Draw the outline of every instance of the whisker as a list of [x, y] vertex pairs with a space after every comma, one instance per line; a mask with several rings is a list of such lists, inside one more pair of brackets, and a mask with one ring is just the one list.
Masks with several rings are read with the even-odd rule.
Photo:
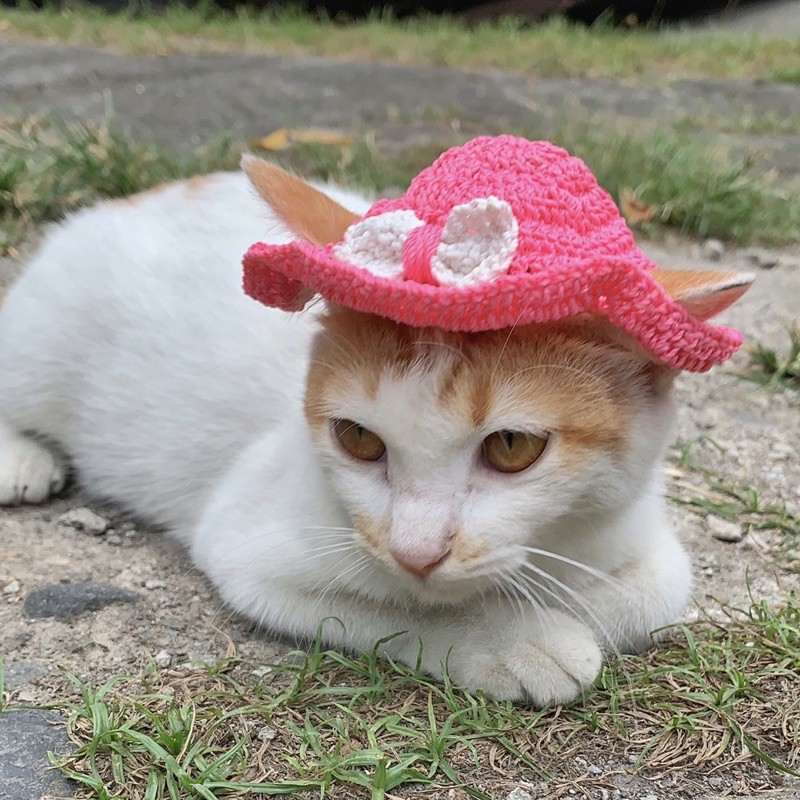
[[630, 591], [630, 587], [622, 581], [607, 573], [590, 566], [582, 562], [570, 558], [554, 552], [534, 547], [520, 545], [520, 549], [532, 554], [554, 559], [567, 564], [583, 571], [605, 582], [620, 592], [626, 592]]
[[[554, 584], [572, 598], [585, 612], [608, 643], [609, 648], [617, 658], [621, 658], [622, 654], [607, 629], [582, 595], [548, 573], [529, 563], [524, 563], [523, 567], [531, 570], [538, 576]], [[534, 583], [544, 592], [555, 599], [575, 616], [575, 612], [560, 594], [534, 580], [529, 576], [525, 577]]]

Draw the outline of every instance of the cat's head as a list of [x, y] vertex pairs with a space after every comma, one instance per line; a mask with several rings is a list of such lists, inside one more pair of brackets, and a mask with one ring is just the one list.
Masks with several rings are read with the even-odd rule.
[[[479, 333], [454, 333], [406, 326], [375, 316], [330, 305], [320, 317], [321, 328], [313, 347], [305, 401], [306, 414], [314, 442], [340, 501], [350, 516], [362, 549], [374, 559], [388, 586], [429, 602], [455, 602], [514, 573], [533, 547], [557, 548], [560, 538], [603, 529], [649, 489], [671, 429], [671, 370], [655, 363], [625, 335], [601, 321], [586, 318]], [[663, 273], [663, 285], [698, 316], [708, 317], [735, 300], [728, 274]], [[270, 188], [261, 192], [293, 231], [318, 243], [344, 232], [338, 226], [351, 217], [339, 207], [326, 210], [320, 227], [303, 209], [319, 209], [320, 200], [287, 204], [278, 173], [268, 173]], [[306, 190], [292, 182], [294, 196]]]

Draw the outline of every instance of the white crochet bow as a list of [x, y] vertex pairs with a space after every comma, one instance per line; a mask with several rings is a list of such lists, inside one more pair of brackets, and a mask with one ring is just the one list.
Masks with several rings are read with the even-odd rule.
[[[489, 281], [508, 270], [518, 245], [518, 224], [509, 203], [492, 196], [455, 206], [450, 213], [442, 229], [441, 237], [430, 262], [430, 274], [440, 285], [464, 287]], [[410, 210], [389, 211], [360, 221], [347, 228], [343, 242], [334, 248], [335, 255], [344, 261], [379, 276], [395, 279], [404, 277], [406, 272], [403, 260], [404, 247], [412, 231], [426, 224]]]

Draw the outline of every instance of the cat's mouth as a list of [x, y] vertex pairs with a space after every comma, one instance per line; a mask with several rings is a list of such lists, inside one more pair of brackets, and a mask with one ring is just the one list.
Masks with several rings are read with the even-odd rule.
[[388, 587], [394, 595], [401, 593], [417, 601], [430, 605], [449, 605], [461, 603], [471, 597], [481, 593], [491, 586], [491, 579], [484, 575], [474, 575], [462, 572], [454, 574], [452, 566], [444, 565], [425, 576], [413, 575], [392, 562], [382, 559], [377, 559], [380, 574], [386, 577]]

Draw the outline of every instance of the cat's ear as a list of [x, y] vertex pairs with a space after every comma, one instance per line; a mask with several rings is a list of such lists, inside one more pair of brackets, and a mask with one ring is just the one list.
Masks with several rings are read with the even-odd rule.
[[242, 157], [241, 164], [253, 187], [288, 229], [299, 238], [311, 243], [322, 246], [343, 240], [345, 230], [356, 221], [359, 217], [301, 179], [270, 163], [247, 153]]
[[679, 303], [693, 316], [701, 320], [706, 320], [720, 313], [737, 301], [747, 290], [755, 279], [755, 274], [729, 271], [723, 272], [712, 271], [668, 270], [655, 268], [650, 274], [664, 289], [671, 298]]

